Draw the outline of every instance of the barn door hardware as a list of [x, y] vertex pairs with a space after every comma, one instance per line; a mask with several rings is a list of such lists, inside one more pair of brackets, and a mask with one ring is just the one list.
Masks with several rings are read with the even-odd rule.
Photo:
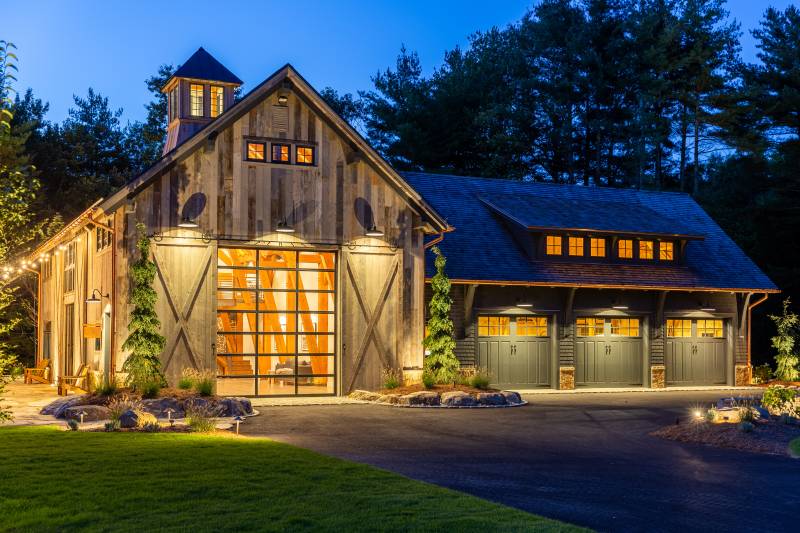
[[516, 354], [516, 346], [517, 345], [513, 344], [511, 346], [511, 354], [514, 355]]

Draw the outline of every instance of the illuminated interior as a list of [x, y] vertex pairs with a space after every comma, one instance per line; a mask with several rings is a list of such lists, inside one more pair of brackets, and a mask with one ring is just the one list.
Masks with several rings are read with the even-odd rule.
[[618, 254], [619, 258], [629, 259], [633, 257], [633, 241], [628, 239], [621, 239], [618, 243]]
[[210, 107], [210, 111], [211, 117], [216, 117], [221, 114], [224, 110], [224, 88], [220, 86], [211, 86], [210, 91], [211, 98]]
[[653, 241], [647, 241], [643, 240], [639, 242], [639, 259], [653, 259], [654, 245]]
[[190, 112], [192, 116], [203, 116], [203, 85], [197, 84], [190, 84]]
[[605, 238], [591, 238], [590, 243], [590, 252], [592, 257], [605, 257], [606, 253], [605, 244]]
[[539, 317], [518, 317], [516, 320], [516, 332], [517, 336], [525, 336], [548, 337], [548, 318], [543, 316]]
[[562, 255], [562, 241], [561, 236], [548, 235], [546, 238], [546, 255]]
[[506, 316], [480, 316], [478, 320], [478, 332], [479, 336], [506, 336], [510, 335], [510, 317]]
[[604, 318], [588, 317], [580, 317], [576, 319], [576, 336], [587, 337], [600, 336], [604, 335]]
[[692, 336], [691, 328], [692, 324], [692, 320], [680, 319], [667, 319], [667, 337], [673, 337], [686, 338]]
[[218, 252], [217, 283], [217, 388], [220, 395], [314, 395], [335, 394], [335, 254], [331, 252], [220, 248]]
[[247, 159], [255, 161], [265, 161], [265, 144], [258, 142], [247, 142]]
[[289, 145], [284, 144], [280, 144], [272, 143], [272, 162], [288, 163], [290, 161], [289, 152]]
[[661, 242], [659, 245], [659, 256], [660, 260], [673, 260], [674, 256], [674, 246], [672, 242]]
[[298, 146], [296, 149], [296, 163], [299, 164], [312, 165], [314, 161], [313, 148], [311, 147]]
[[569, 255], [572, 256], [584, 256], [584, 239], [581, 237], [568, 237]]

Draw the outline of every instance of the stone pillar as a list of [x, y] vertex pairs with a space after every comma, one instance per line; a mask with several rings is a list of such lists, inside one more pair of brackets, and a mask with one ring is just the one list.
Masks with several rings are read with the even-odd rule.
[[661, 389], [665, 388], [665, 365], [653, 365], [650, 367], [651, 371], [651, 388], [656, 389]]
[[735, 386], [747, 386], [751, 385], [751, 374], [752, 370], [751, 366], [747, 365], [738, 365], [738, 363], [735, 367]]
[[559, 369], [559, 390], [573, 390], [575, 387], [575, 366], [560, 366]]

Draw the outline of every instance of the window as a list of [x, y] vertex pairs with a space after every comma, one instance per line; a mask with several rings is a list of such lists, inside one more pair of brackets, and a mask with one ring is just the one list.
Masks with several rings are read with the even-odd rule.
[[654, 256], [654, 245], [653, 241], [647, 241], [643, 240], [639, 242], [639, 258], [641, 259], [652, 260]]
[[710, 320], [697, 320], [697, 337], [718, 338], [723, 338], [723, 324], [722, 320], [712, 319]]
[[190, 114], [193, 116], [203, 116], [203, 85], [197, 84], [190, 84]]
[[615, 335], [631, 337], [638, 337], [640, 334], [639, 319], [635, 318], [625, 318], [623, 319], [611, 319], [611, 334]]
[[606, 242], [604, 238], [591, 238], [590, 242], [591, 256], [594, 257], [606, 257]]
[[504, 316], [480, 316], [478, 319], [478, 336], [506, 336], [510, 335], [510, 317]]
[[224, 109], [224, 88], [220, 86], [211, 86], [210, 91], [211, 102], [210, 103], [210, 111], [211, 117], [216, 117], [223, 113]]
[[98, 225], [96, 229], [96, 251], [100, 252], [106, 249], [111, 246], [112, 240], [112, 232], [101, 225]]
[[548, 337], [548, 321], [547, 317], [518, 317], [516, 320], [516, 336], [523, 336]]
[[546, 255], [562, 255], [562, 240], [561, 236], [548, 235], [546, 238]]
[[618, 241], [618, 258], [629, 259], [633, 257], [633, 241], [628, 239], [622, 239]]
[[168, 100], [169, 98], [168, 107], [168, 119], [170, 122], [175, 119], [178, 115], [178, 88], [174, 87], [168, 94]]
[[45, 280], [50, 279], [52, 275], [53, 258], [48, 257], [43, 260], [42, 265], [42, 279]]
[[247, 142], [247, 160], [254, 161], [265, 161], [266, 153], [266, 147], [265, 143], [257, 142]]
[[272, 143], [272, 162], [279, 163], [290, 163], [290, 146], [286, 144], [282, 144]]
[[298, 165], [314, 165], [314, 148], [306, 146], [296, 146], [296, 154], [295, 163]]
[[672, 261], [674, 258], [674, 246], [672, 242], [661, 242], [659, 245], [659, 259], [665, 261]]
[[73, 292], [75, 287], [75, 269], [76, 247], [76, 242], [72, 242], [67, 245], [64, 256], [64, 282], [63, 287], [65, 293]]
[[600, 336], [604, 335], [604, 319], [600, 318], [584, 317], [576, 318], [576, 336], [587, 337]]
[[580, 237], [568, 237], [568, 250], [570, 256], [584, 256], [584, 238]]
[[691, 320], [669, 319], [667, 321], [667, 337], [681, 337], [679, 338], [691, 337]]

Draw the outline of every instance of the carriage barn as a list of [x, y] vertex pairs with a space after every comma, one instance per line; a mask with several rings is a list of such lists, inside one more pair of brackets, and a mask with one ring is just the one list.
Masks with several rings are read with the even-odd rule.
[[[749, 311], [777, 288], [690, 197], [685, 194], [524, 182], [406, 172], [403, 177], [455, 228], [439, 245], [447, 260], [447, 272], [453, 283], [453, 317], [457, 339], [457, 355], [463, 364], [488, 368], [496, 386], [521, 390], [538, 388], [665, 387], [750, 384]], [[426, 264], [429, 278], [434, 272], [431, 255]]]

